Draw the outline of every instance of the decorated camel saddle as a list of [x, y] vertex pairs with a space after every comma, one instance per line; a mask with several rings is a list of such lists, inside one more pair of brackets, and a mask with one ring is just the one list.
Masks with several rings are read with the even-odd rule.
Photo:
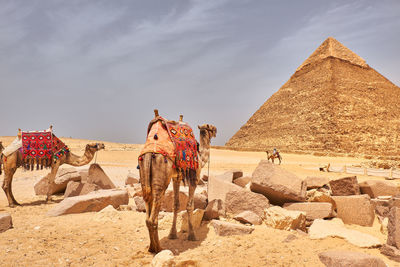
[[19, 131], [18, 136], [3, 152], [5, 162], [8, 156], [19, 149], [22, 155], [22, 166], [27, 170], [33, 170], [35, 165], [37, 170], [40, 169], [51, 167], [52, 160], [56, 160], [65, 154], [70, 152], [65, 143], [55, 136], [52, 131], [52, 126], [48, 130], [42, 131]]
[[183, 181], [189, 181], [192, 183], [196, 183], [196, 171], [199, 167], [198, 156], [198, 143], [195, 138], [192, 128], [186, 123], [182, 121], [182, 115], [180, 121], [171, 121], [157, 115], [149, 124], [147, 134], [146, 142], [141, 152], [140, 151], [139, 161], [142, 160], [142, 155], [146, 153], [155, 153], [162, 154], [165, 158], [165, 160], [170, 159], [174, 164], [174, 168], [182, 175]]

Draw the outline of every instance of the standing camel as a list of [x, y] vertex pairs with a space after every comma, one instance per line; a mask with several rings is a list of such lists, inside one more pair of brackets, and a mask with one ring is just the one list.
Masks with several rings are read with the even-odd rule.
[[[70, 152], [68, 152], [63, 155], [56, 160], [52, 160], [51, 165], [51, 171], [49, 175], [47, 175], [49, 188], [53, 183], [59, 168], [62, 164], [68, 164], [74, 166], [82, 166], [88, 164], [93, 158], [96, 152], [100, 150], [105, 148], [104, 144], [100, 143], [94, 143], [92, 144], [87, 144], [83, 156], [78, 156]], [[22, 158], [22, 153], [19, 149], [11, 154], [7, 157], [1, 154], [1, 159], [5, 158], [4, 162], [4, 178], [2, 187], [7, 197], [10, 208], [16, 205], [20, 205], [15, 199], [12, 192], [12, 180], [15, 173], [18, 167], [21, 167], [23, 163]], [[51, 194], [49, 189], [47, 195], [46, 201], [51, 200]]]
[[[174, 200], [174, 212], [172, 225], [168, 239], [177, 239], [176, 223], [179, 206], [179, 189], [182, 178], [182, 174], [173, 167], [175, 163], [171, 159], [160, 153], [146, 153], [140, 156], [139, 162], [140, 178], [143, 192], [143, 196], [146, 206], [146, 224], [149, 232], [150, 240], [149, 252], [157, 253], [162, 250], [160, 244], [158, 234], [158, 216], [160, 209], [162, 200], [166, 190], [172, 178], [173, 182]], [[215, 126], [207, 124], [198, 127], [200, 131], [200, 145], [199, 150], [200, 154], [198, 159], [199, 163], [199, 167], [196, 171], [196, 181], [188, 181], [189, 189], [189, 197], [187, 205], [188, 221], [188, 240], [194, 241], [197, 240], [194, 231], [193, 227], [194, 193], [198, 182], [200, 178], [200, 173], [201, 169], [208, 162], [210, 151], [210, 139], [216, 136], [217, 130]], [[159, 116], [156, 110], [156, 118]]]
[[274, 163], [274, 159], [277, 158], [279, 159], [279, 165], [281, 164], [282, 158], [283, 157], [281, 157], [279, 152], [276, 152], [276, 154], [271, 154], [270, 156], [269, 151], [266, 151], [268, 160], [268, 162], [271, 158], [272, 163]]

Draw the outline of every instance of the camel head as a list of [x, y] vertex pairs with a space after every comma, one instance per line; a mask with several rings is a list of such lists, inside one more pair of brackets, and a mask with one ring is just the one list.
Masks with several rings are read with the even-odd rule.
[[2, 144], [2, 141], [0, 141], [0, 154], [1, 152], [4, 148]]
[[86, 146], [86, 150], [90, 150], [94, 152], [104, 149], [105, 149], [105, 145], [102, 143], [90, 143], [92, 144], [87, 144]]
[[200, 126], [198, 126], [198, 127], [200, 131], [200, 135], [203, 137], [207, 135], [208, 135], [211, 140], [212, 137], [216, 137], [217, 129], [215, 126], [208, 124], [204, 124]]

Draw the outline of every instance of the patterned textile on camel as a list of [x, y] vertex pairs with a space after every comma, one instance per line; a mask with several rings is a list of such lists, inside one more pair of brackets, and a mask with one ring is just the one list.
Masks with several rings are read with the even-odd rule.
[[198, 144], [196, 140], [191, 127], [187, 123], [181, 122], [169, 121], [159, 116], [150, 122], [147, 133], [147, 137], [145, 145], [140, 153], [139, 160], [141, 160], [141, 156], [146, 153], [159, 153], [170, 159], [174, 162], [174, 166], [181, 174], [184, 180], [194, 183], [196, 182], [196, 171], [199, 167], [198, 158]]

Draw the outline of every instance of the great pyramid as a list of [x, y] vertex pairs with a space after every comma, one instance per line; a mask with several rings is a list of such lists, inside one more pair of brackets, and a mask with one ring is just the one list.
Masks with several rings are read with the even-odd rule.
[[266, 101], [225, 145], [233, 149], [256, 150], [263, 150], [275, 147], [282, 151], [330, 154], [354, 154], [380, 156], [387, 158], [395, 158], [400, 155], [400, 88], [395, 85], [372, 68], [360, 57], [344, 46], [334, 38], [329, 37], [318, 48], [296, 71], [284, 85]]

